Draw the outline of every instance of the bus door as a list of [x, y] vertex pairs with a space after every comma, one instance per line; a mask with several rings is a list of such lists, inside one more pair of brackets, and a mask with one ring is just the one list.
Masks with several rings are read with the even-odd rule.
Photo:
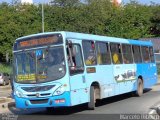
[[67, 53], [68, 61], [69, 71], [70, 81], [71, 97], [71, 104], [74, 105], [75, 105], [87, 102], [88, 100], [88, 95], [86, 87], [86, 81], [84, 73], [84, 65], [82, 57], [82, 53], [81, 46], [80, 42], [82, 41], [79, 40], [69, 39], [67, 45], [68, 43], [67, 48]]

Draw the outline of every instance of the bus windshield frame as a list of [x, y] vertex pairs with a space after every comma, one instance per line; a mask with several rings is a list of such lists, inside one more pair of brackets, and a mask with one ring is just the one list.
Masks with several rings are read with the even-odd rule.
[[[17, 40], [19, 41], [14, 44], [14, 67], [13, 65], [14, 73], [14, 81], [17, 83], [29, 84], [34, 83], [41, 83], [53, 81], [60, 79], [65, 76], [66, 72], [66, 68], [65, 57], [63, 42], [62, 35], [60, 34], [53, 34], [51, 35], [45, 35], [37, 36], [27, 39], [23, 39]], [[27, 46], [20, 46], [20, 42], [25, 42]], [[37, 40], [37, 44], [31, 45], [33, 41], [33, 40]], [[46, 44], [44, 41], [43, 43], [39, 42], [40, 39], [40, 41], [44, 38], [45, 41], [46, 39]], [[53, 43], [47, 44], [48, 41], [50, 42], [54, 41]], [[50, 40], [50, 38], [52, 38], [55, 40]], [[56, 36], [57, 38], [54, 37]]]

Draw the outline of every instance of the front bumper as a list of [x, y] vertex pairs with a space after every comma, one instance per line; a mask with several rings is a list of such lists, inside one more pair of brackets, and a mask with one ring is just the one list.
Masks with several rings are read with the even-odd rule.
[[58, 107], [71, 106], [70, 97], [70, 92], [64, 92], [63, 94], [58, 96], [54, 96], [39, 98], [20, 98], [16, 96], [14, 96], [16, 104], [16, 107], [19, 108], [36, 108], [51, 107]]

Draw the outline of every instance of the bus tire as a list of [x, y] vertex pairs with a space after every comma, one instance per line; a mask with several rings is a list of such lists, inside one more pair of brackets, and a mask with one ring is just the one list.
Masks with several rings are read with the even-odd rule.
[[94, 86], [91, 86], [90, 91], [90, 102], [88, 104], [88, 109], [90, 110], [94, 110], [95, 108], [95, 100], [96, 102], [95, 97], [95, 90]]
[[143, 92], [143, 82], [141, 78], [138, 78], [137, 88], [137, 92], [136, 93], [138, 97], [142, 96]]

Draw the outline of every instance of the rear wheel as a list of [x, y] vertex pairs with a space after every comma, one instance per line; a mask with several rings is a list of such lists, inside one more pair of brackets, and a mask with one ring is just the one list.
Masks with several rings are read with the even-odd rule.
[[142, 96], [143, 92], [143, 83], [142, 79], [139, 78], [138, 80], [137, 89], [137, 93], [136, 91], [137, 96], [140, 96], [138, 97]]
[[91, 86], [90, 91], [90, 102], [88, 104], [88, 109], [93, 110], [95, 109], [95, 101], [96, 103], [95, 94], [95, 90], [94, 86]]

